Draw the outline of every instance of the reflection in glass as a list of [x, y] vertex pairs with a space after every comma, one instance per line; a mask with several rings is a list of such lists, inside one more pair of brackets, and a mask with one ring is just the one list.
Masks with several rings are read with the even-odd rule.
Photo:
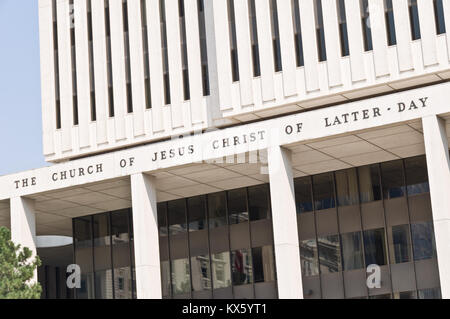
[[407, 188], [408, 196], [411, 196], [424, 193], [429, 193], [428, 173], [427, 170], [426, 158], [422, 156], [420, 157], [411, 158], [405, 160], [406, 180], [407, 184]]
[[167, 204], [165, 203], [158, 203], [157, 208], [158, 219], [159, 235], [161, 237], [167, 237], [168, 235], [167, 222]]
[[181, 233], [185, 233], [187, 231], [186, 216], [185, 199], [173, 201], [168, 203], [168, 212], [169, 232], [171, 236]]
[[385, 238], [384, 229], [378, 229], [365, 231], [363, 236], [364, 240], [365, 261], [367, 266], [374, 264], [379, 266], [386, 265], [386, 255]]
[[319, 260], [320, 270], [321, 274], [340, 272], [342, 265], [341, 260], [340, 243], [339, 239], [339, 235], [332, 235], [318, 238], [318, 244]]
[[196, 231], [206, 229], [207, 222], [206, 215], [205, 196], [198, 196], [200, 197], [188, 198], [188, 205], [189, 227], [189, 231]]
[[93, 217], [94, 254], [95, 278], [95, 293], [97, 299], [113, 299], [113, 285], [111, 263], [111, 244], [109, 216], [108, 214], [100, 214]]
[[333, 174], [329, 173], [325, 174], [319, 175], [313, 177], [314, 194], [315, 208], [317, 210], [322, 210], [336, 207], [335, 206], [335, 202], [333, 182]]
[[315, 276], [319, 274], [319, 269], [318, 254], [317, 243], [315, 239], [305, 240], [300, 242], [300, 246], [301, 266], [303, 276], [307, 277], [310, 276]]
[[174, 295], [181, 295], [190, 293], [191, 288], [190, 285], [190, 277], [189, 264], [189, 260], [185, 258], [186, 259], [171, 260], [172, 284], [172, 290]]
[[231, 260], [233, 285], [243, 285], [253, 283], [252, 259], [250, 249], [241, 249], [239, 250], [232, 251]]
[[394, 299], [417, 299], [417, 295], [415, 291], [409, 291], [407, 292], [400, 292], [394, 293]]
[[355, 232], [353, 233], [341, 234], [343, 267], [345, 271], [360, 269], [364, 267], [362, 245], [361, 232]]
[[297, 178], [294, 182], [295, 186], [296, 208], [298, 214], [313, 211], [312, 196], [311, 189], [312, 191], [311, 178], [309, 177], [305, 177], [301, 178]]
[[414, 260], [423, 260], [433, 258], [435, 255], [434, 250], [435, 252], [434, 233], [433, 226], [431, 222], [426, 223], [422, 223], [412, 224], [411, 227], [413, 247], [414, 256]]
[[260, 220], [267, 219], [269, 215], [269, 198], [270, 198], [268, 185], [261, 185], [257, 186], [251, 187], [248, 190], [249, 212], [251, 221], [255, 221]]
[[360, 191], [360, 202], [365, 203], [381, 200], [381, 191], [379, 171], [378, 165], [367, 166], [358, 168], [359, 183]]
[[222, 192], [208, 195], [208, 199], [209, 221], [210, 229], [227, 225], [226, 212], [226, 192]]
[[418, 299], [441, 299], [441, 289], [439, 288], [430, 288], [432, 289], [427, 289], [419, 290], [418, 293]]
[[212, 271], [213, 283], [214, 289], [226, 288], [231, 286], [231, 273], [230, 256], [230, 252], [222, 252], [224, 253], [212, 254]]
[[161, 264], [161, 270], [162, 290], [162, 296], [166, 298], [171, 296], [171, 291], [170, 272], [170, 266], [169, 261], [162, 261]]
[[201, 256], [191, 257], [191, 261], [192, 283], [192, 287], [193, 291], [202, 291], [211, 289], [211, 273], [209, 257], [208, 255]]
[[401, 197], [405, 195], [405, 190], [403, 170], [403, 163], [400, 159], [400, 161], [396, 161], [384, 163], [381, 164], [382, 178], [383, 192], [385, 201], [386, 200]]
[[243, 189], [233, 190], [228, 192], [228, 199], [229, 221], [230, 224], [237, 224], [248, 221], [249, 218], [247, 208], [247, 193], [245, 188]]
[[275, 281], [275, 271], [273, 246], [263, 246], [265, 247], [253, 248], [252, 251], [253, 262], [254, 276], [254, 282], [270, 282]]
[[75, 257], [75, 262], [81, 267], [81, 288], [76, 290], [76, 295], [78, 299], [90, 299], [95, 298], [93, 276], [92, 242], [92, 216], [87, 217], [82, 217], [74, 219], [74, 235]]
[[410, 236], [409, 225], [401, 225], [399, 226], [392, 226], [392, 233], [393, 249], [394, 257], [391, 263], [403, 263], [411, 261], [410, 252], [411, 240]]
[[337, 172], [335, 173], [337, 192], [337, 198], [339, 206], [350, 206], [358, 204], [358, 184], [357, 173], [355, 168], [347, 170]]

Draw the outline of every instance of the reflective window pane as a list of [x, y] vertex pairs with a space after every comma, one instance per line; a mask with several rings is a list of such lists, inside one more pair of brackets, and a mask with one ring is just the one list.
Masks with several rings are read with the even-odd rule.
[[248, 190], [249, 212], [251, 221], [261, 220], [269, 218], [269, 198], [270, 198], [268, 185], [257, 185], [259, 186], [250, 187]]
[[174, 295], [178, 295], [189, 294], [191, 290], [190, 281], [189, 259], [186, 258], [184, 259], [171, 260], [171, 270], [172, 286], [172, 290]]
[[201, 256], [191, 257], [192, 287], [193, 291], [202, 291], [211, 289], [211, 273], [209, 255], [205, 255]]
[[109, 214], [101, 214], [93, 216], [94, 255], [95, 277], [95, 293], [97, 299], [113, 299], [113, 283], [111, 259], [111, 236], [109, 218]]
[[382, 163], [381, 166], [382, 178], [382, 182], [384, 198], [386, 200], [401, 197], [405, 195], [405, 190], [403, 170], [403, 161], [394, 161], [392, 162]]
[[167, 298], [170, 297], [171, 293], [170, 270], [170, 265], [169, 261], [162, 261], [161, 264], [161, 270], [162, 290], [162, 294], [163, 298]]
[[185, 200], [180, 200], [172, 201], [168, 203], [168, 215], [169, 231], [170, 235], [175, 235], [181, 233], [183, 233], [187, 231], [186, 217], [186, 213]]
[[412, 196], [418, 194], [429, 193], [428, 173], [427, 170], [426, 157], [423, 156], [407, 159], [405, 161], [406, 178], [407, 186], [408, 196]]
[[252, 260], [251, 253], [250, 249], [242, 249], [238, 250], [232, 251], [231, 259], [232, 273], [233, 285], [237, 286], [242, 285], [253, 283], [253, 279]]
[[338, 272], [342, 270], [341, 253], [339, 235], [332, 235], [318, 238], [318, 244], [319, 260], [320, 270], [321, 274], [332, 273]]
[[347, 170], [336, 172], [335, 174], [336, 184], [337, 200], [339, 206], [350, 206], [359, 204], [358, 197], [358, 185], [357, 172], [355, 168]]
[[245, 188], [243, 189], [233, 190], [228, 192], [228, 202], [229, 224], [237, 224], [248, 221], [249, 219], [247, 208], [247, 192]]
[[165, 203], [158, 203], [157, 207], [158, 221], [159, 232], [159, 236], [163, 237], [167, 237], [168, 236], [167, 221], [167, 204]]
[[76, 295], [78, 299], [90, 299], [95, 298], [93, 277], [92, 238], [92, 216], [75, 218], [73, 225], [74, 228], [75, 262], [81, 267], [81, 288], [76, 290]]
[[312, 192], [311, 177], [305, 177], [301, 178], [297, 178], [294, 182], [295, 186], [295, 190], [296, 204], [297, 213], [302, 213], [309, 212], [313, 211], [312, 196], [311, 190]]
[[392, 227], [393, 255], [394, 259], [390, 261], [393, 263], [403, 263], [411, 261], [410, 251], [411, 247], [411, 241], [410, 234], [409, 225], [401, 225]]
[[189, 227], [189, 231], [196, 231], [206, 229], [207, 222], [206, 215], [206, 205], [204, 196], [198, 196], [200, 197], [189, 198], [187, 202], [188, 202], [188, 209]]
[[433, 258], [435, 255], [434, 230], [431, 222], [427, 223], [422, 223], [412, 224], [411, 227], [413, 247], [414, 256], [414, 260], [421, 260]]
[[361, 232], [357, 232], [353, 233], [341, 234], [342, 248], [343, 269], [346, 271], [354, 270], [363, 268], [364, 266], [362, 246]]
[[213, 283], [214, 289], [226, 288], [231, 286], [231, 273], [230, 256], [230, 252], [222, 252], [224, 253], [212, 254], [212, 273]]
[[365, 262], [367, 266], [374, 264], [380, 266], [385, 265], [387, 261], [386, 260], [386, 247], [384, 229], [378, 229], [365, 231], [363, 235], [364, 240]]
[[275, 281], [275, 273], [274, 252], [272, 246], [263, 246], [265, 247], [253, 248], [252, 252], [254, 275], [254, 283], [261, 282], [268, 282]]
[[419, 290], [418, 293], [418, 299], [441, 299], [441, 289], [439, 288], [430, 288], [432, 289], [427, 289]]
[[303, 276], [307, 277], [311, 276], [315, 276], [319, 274], [319, 269], [318, 254], [317, 243], [315, 239], [305, 240], [300, 242], [300, 250], [301, 264], [302, 272]]
[[336, 207], [335, 200], [333, 182], [333, 174], [328, 173], [326, 174], [318, 175], [313, 177], [314, 196], [315, 206], [315, 210], [322, 210]]
[[370, 166], [366, 166], [358, 168], [358, 172], [360, 193], [360, 202], [364, 203], [381, 200], [381, 189], [380, 180], [379, 169], [378, 165], [372, 165]]
[[212, 194], [208, 195], [208, 205], [209, 219], [210, 229], [214, 228], [228, 225], [227, 224], [226, 213], [226, 195], [225, 191], [220, 193]]

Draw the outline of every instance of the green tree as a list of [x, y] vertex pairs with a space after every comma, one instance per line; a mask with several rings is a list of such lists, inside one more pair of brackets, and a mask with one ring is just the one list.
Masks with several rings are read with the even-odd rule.
[[25, 247], [22, 249], [20, 245], [15, 245], [11, 240], [11, 234], [10, 230], [4, 227], [0, 227], [0, 299], [39, 299], [41, 294], [42, 289], [39, 283], [34, 283], [30, 284], [30, 280], [34, 277], [34, 272], [41, 264], [40, 258], [37, 256], [31, 261], [32, 252], [29, 248]]

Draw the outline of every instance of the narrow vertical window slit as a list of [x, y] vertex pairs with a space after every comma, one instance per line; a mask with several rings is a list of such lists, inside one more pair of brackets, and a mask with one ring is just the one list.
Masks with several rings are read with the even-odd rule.
[[151, 95], [150, 74], [149, 57], [148, 34], [147, 11], [146, 0], [141, 0], [141, 24], [142, 32], [143, 48], [144, 52], [143, 56], [144, 62], [144, 76], [145, 98], [145, 105], [146, 109], [151, 109]]
[[239, 66], [238, 55], [236, 30], [235, 19], [235, 15], [234, 0], [228, 0], [228, 13], [229, 25], [230, 41], [231, 53], [232, 73], [232, 77], [234, 82], [238, 82], [240, 78], [239, 71]]
[[280, 37], [279, 24], [278, 15], [277, 0], [270, 0], [271, 17], [272, 37], [274, 58], [275, 72], [278, 72], [282, 71], [282, 59], [281, 54]]

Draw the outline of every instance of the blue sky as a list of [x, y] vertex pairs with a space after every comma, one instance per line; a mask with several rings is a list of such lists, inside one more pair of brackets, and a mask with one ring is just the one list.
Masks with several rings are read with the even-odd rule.
[[38, 0], [0, 0], [0, 175], [3, 175], [39, 167], [46, 165], [42, 154], [40, 77], [39, 50]]

